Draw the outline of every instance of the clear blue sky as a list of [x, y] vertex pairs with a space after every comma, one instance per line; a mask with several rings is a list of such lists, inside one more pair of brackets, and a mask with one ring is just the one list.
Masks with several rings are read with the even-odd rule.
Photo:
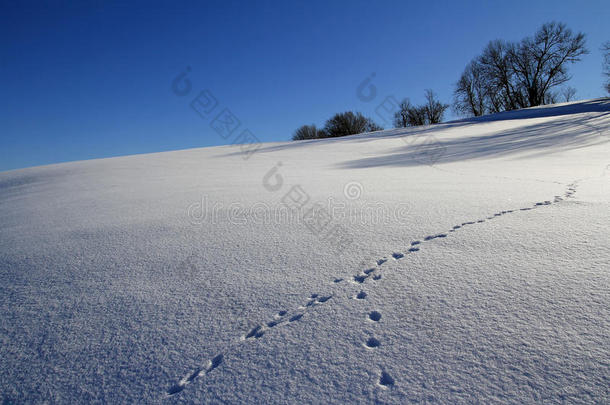
[[[67, 161], [206, 146], [228, 143], [188, 106], [200, 90], [209, 89], [219, 101], [219, 108], [227, 107], [262, 141], [289, 140], [294, 129], [303, 124], [321, 124], [333, 113], [352, 109], [374, 117], [374, 109], [387, 96], [408, 97], [415, 102], [422, 101], [424, 89], [432, 88], [443, 101], [450, 102], [453, 86], [468, 61], [479, 53], [490, 39], [518, 40], [533, 33], [542, 23], [554, 20], [564, 22], [573, 30], [586, 32], [590, 54], [571, 69], [578, 99], [603, 97], [600, 44], [610, 39], [610, 2], [606, 0], [588, 1], [560, 0], [543, 2], [527, 1], [435, 2], [380, 1], [174, 2], [127, 2], [118, 6], [90, 1], [1, 2], [0, 9], [0, 171]], [[184, 98], [171, 92], [171, 81], [189, 65], [193, 92]], [[356, 87], [373, 72], [377, 98], [367, 103], [356, 96]]]

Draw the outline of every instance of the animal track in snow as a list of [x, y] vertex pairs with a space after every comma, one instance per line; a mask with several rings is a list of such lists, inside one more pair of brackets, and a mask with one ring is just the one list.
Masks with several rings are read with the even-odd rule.
[[424, 241], [429, 241], [438, 238], [443, 238], [447, 237], [447, 234], [441, 233], [441, 234], [426, 236], [424, 239]]
[[[539, 206], [552, 204], [549, 200], [543, 202], [537, 203], [541, 205], [535, 205], [532, 207], [527, 207], [516, 209], [503, 210], [485, 218], [472, 221], [465, 221], [452, 227], [448, 232], [455, 232], [467, 226], [485, 222], [489, 220], [521, 210], [522, 211], [531, 210]], [[411, 247], [406, 250], [406, 252], [394, 252], [389, 256], [397, 260], [404, 258], [405, 254], [418, 252], [420, 249], [419, 245], [433, 240], [439, 238], [444, 238], [448, 236], [448, 233], [439, 233], [424, 237], [423, 242], [421, 240], [417, 240], [410, 242]], [[377, 268], [370, 268], [361, 272], [360, 274], [353, 275], [353, 283], [362, 284], [366, 282], [376, 269]], [[377, 267], [378, 268], [388, 260], [384, 257], [377, 260], [376, 259]], [[375, 274], [372, 278], [373, 280], [377, 280], [381, 279], [381, 274]], [[571, 184], [570, 189], [574, 188]], [[339, 281], [343, 279], [335, 279]]]
[[[331, 299], [333, 295], [323, 296], [316, 294], [311, 294], [305, 306], [298, 307], [300, 311], [289, 316], [286, 310], [279, 311], [272, 320], [255, 326], [246, 335], [241, 337], [239, 341], [247, 341], [261, 338], [271, 329], [300, 320], [310, 308], [325, 303]], [[576, 191], [577, 183], [573, 183], [568, 186], [563, 198], [557, 194], [552, 201], [548, 200], [536, 203], [531, 207], [502, 211], [485, 218], [474, 221], [468, 221], [452, 227], [448, 232], [457, 232], [466, 226], [484, 222], [517, 211], [528, 211], [540, 207], [560, 202], [567, 198], [572, 198]], [[208, 362], [207, 367], [197, 368], [166, 391], [167, 395], [174, 395], [182, 391], [186, 385], [198, 378], [209, 373], [221, 365], [224, 358], [224, 354], [219, 354]], [[411, 241], [409, 249], [405, 253], [397, 252], [392, 253], [391, 257], [397, 260], [404, 258], [406, 253], [414, 253], [420, 250], [419, 245], [435, 239], [448, 237], [448, 233], [441, 233], [427, 236], [422, 240]], [[381, 280], [382, 274], [375, 274], [376, 268], [370, 268], [353, 277], [355, 282], [362, 284], [370, 277], [374, 280]], [[382, 369], [378, 385], [385, 388], [395, 385], [395, 379]], [[369, 349], [377, 348], [382, 344], [376, 337], [369, 337], [364, 346]], [[381, 318], [381, 313], [377, 311], [368, 312], [368, 320], [377, 323]], [[361, 290], [353, 299], [363, 300], [367, 297], [367, 293]], [[376, 260], [377, 268], [387, 262], [388, 258], [384, 257]], [[332, 283], [337, 284], [342, 282], [345, 278], [335, 278]]]
[[381, 344], [379, 340], [374, 337], [370, 337], [366, 342], [365, 344], [367, 348], [375, 348], [380, 346]]
[[368, 316], [370, 320], [377, 322], [381, 319], [381, 313], [377, 311], [371, 311]]
[[386, 387], [394, 385], [395, 381], [394, 380], [387, 372], [383, 371], [382, 370], [379, 380], [379, 385], [383, 387]]
[[186, 385], [190, 383], [198, 377], [202, 376], [209, 373], [219, 366], [222, 362], [224, 358], [224, 354], [219, 354], [209, 361], [207, 367], [203, 368], [198, 368], [193, 372], [186, 377], [182, 379], [176, 384], [171, 387], [166, 391], [168, 395], [172, 396], [182, 391]]
[[312, 294], [305, 305], [298, 308], [301, 310], [303, 310], [313, 306], [316, 305], [323, 303], [329, 300], [333, 296], [324, 296], [322, 297], [318, 294]]
[[261, 325], [257, 325], [248, 332], [249, 333], [245, 335], [245, 339], [256, 338], [260, 338], [264, 333], [264, 332]]
[[188, 382], [191, 382], [201, 374], [202, 370], [203, 369], [199, 368], [195, 370], [187, 379]]
[[297, 314], [293, 316], [289, 319], [289, 322], [292, 322], [300, 320], [302, 318], [303, 314], [301, 313], [302, 314]]
[[361, 291], [354, 297], [357, 299], [362, 300], [366, 298], [367, 294], [366, 292], [362, 291]]
[[[492, 219], [515, 212], [516, 210], [504, 210], [494, 214], [486, 218], [473, 221], [468, 221], [452, 227], [448, 232], [455, 232], [464, 227], [485, 222]], [[386, 372], [382, 370], [378, 383], [381, 387], [386, 388], [395, 384], [395, 380]], [[369, 349], [377, 348], [382, 344], [376, 337], [369, 337], [364, 346]], [[381, 318], [381, 314], [377, 311], [371, 311], [368, 315], [369, 321], [378, 322]], [[421, 244], [422, 242], [418, 240], [411, 242], [411, 246], [406, 253], [413, 253], [419, 251], [419, 247], [413, 247]], [[439, 234], [431, 235], [424, 237], [424, 242], [430, 241], [439, 238], [444, 238], [448, 234], [441, 233]], [[358, 279], [361, 283], [365, 282], [368, 275], [373, 270], [364, 271], [366, 276], [358, 275]], [[392, 257], [397, 260], [405, 256], [398, 252], [393, 252]], [[366, 299], [366, 293], [362, 291], [354, 298], [359, 299]], [[543, 202], [538, 203], [533, 207], [553, 204], [548, 200]], [[378, 267], [386, 261], [381, 259], [376, 262]], [[555, 196], [554, 203], [561, 201], [561, 197]], [[532, 207], [528, 207], [519, 209], [525, 211], [533, 209]], [[376, 280], [382, 276], [380, 274], [374, 276], [373, 279]]]
[[377, 269], [373, 268], [370, 268], [363, 271], [364, 274], [360, 274], [353, 276], [354, 283], [355, 282], [360, 284], [364, 283], [365, 280], [370, 277], [372, 273]]
[[206, 373], [208, 373], [219, 366], [222, 362], [224, 357], [222, 354], [219, 354], [211, 360], [211, 363], [206, 371]]
[[173, 386], [169, 389], [167, 390], [167, 394], [171, 396], [183, 390], [185, 385], [187, 384], [183, 383], [181, 385], [180, 381], [179, 383]]

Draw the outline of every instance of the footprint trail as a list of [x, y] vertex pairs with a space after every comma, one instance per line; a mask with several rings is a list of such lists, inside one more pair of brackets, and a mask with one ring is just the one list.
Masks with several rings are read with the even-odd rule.
[[[265, 337], [266, 333], [276, 329], [302, 320], [305, 314], [317, 306], [325, 304], [332, 299], [334, 295], [311, 294], [305, 303], [292, 312], [285, 310], [280, 310], [268, 321], [254, 326], [223, 351], [214, 357], [203, 367], [197, 367], [176, 383], [166, 390], [166, 395], [171, 396], [180, 393], [190, 383], [197, 379], [205, 376], [222, 365], [226, 354], [239, 345], [249, 341], [255, 341]], [[386, 256], [375, 260], [376, 266], [362, 271], [348, 279], [353, 284], [360, 285], [369, 284], [368, 280], [378, 281], [382, 279], [382, 275], [377, 273], [390, 257], [395, 261], [404, 260], [408, 255], [420, 252], [423, 245], [458, 232], [466, 227], [483, 223], [514, 213], [528, 211], [555, 204], [574, 197], [578, 184], [578, 180], [568, 185], [563, 195], [555, 195], [552, 200], [539, 201], [528, 207], [500, 211], [484, 218], [469, 221], [454, 225], [446, 232], [426, 236], [421, 240], [411, 241], [404, 252], [395, 251], [390, 253]], [[395, 385], [395, 379], [382, 369], [379, 376], [378, 387], [386, 389]], [[377, 337], [369, 336], [363, 345], [366, 350], [379, 350], [383, 348], [382, 343]], [[367, 316], [368, 321], [377, 324], [381, 323], [382, 313], [372, 309]], [[332, 280], [333, 285], [349, 287], [350, 283], [346, 281], [345, 277], [338, 277]], [[356, 295], [352, 296], [355, 300], [365, 300], [369, 294], [361, 289]]]

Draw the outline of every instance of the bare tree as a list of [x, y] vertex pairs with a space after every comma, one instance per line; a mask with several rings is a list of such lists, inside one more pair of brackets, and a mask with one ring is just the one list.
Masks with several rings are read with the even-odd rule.
[[410, 102], [408, 98], [404, 98], [399, 104], [399, 108], [396, 112], [394, 116], [394, 124], [397, 128], [410, 126], [410, 119], [409, 115], [411, 110], [413, 107]]
[[603, 44], [601, 49], [604, 55], [603, 72], [607, 79], [605, 85], [606, 92], [607, 91], [610, 95], [610, 41], [608, 41]]
[[560, 102], [560, 94], [554, 91], [550, 91], [545, 94], [543, 104], [554, 104]]
[[489, 43], [478, 60], [481, 65], [487, 94], [490, 96], [489, 101], [489, 105], [491, 112], [496, 112], [525, 107], [524, 97], [522, 93], [515, 82], [514, 70], [511, 65], [511, 60], [510, 55], [516, 45], [497, 40]]
[[487, 112], [487, 90], [483, 76], [482, 67], [478, 60], [473, 60], [467, 66], [462, 74], [454, 92], [454, 109], [458, 114], [462, 114], [476, 116], [481, 116]]
[[526, 38], [517, 46], [512, 47], [509, 51], [512, 67], [514, 71], [517, 86], [523, 89], [527, 97], [528, 106], [537, 106], [545, 103], [545, 97], [551, 89], [568, 81], [570, 77], [567, 73], [567, 64], [579, 61], [581, 56], [589, 52], [585, 46], [585, 36], [582, 32], [574, 34], [562, 23], [551, 22], [543, 25], [533, 38]]
[[427, 112], [425, 106], [413, 106], [409, 112], [409, 120], [410, 126], [418, 126], [427, 125], [428, 121], [427, 120]]
[[445, 112], [449, 106], [448, 104], [444, 104], [437, 100], [435, 95], [433, 91], [428, 88], [425, 93], [426, 101], [425, 109], [426, 115], [426, 120], [428, 124], [436, 124], [442, 122], [443, 118]]
[[427, 111], [426, 106], [416, 106], [411, 104], [409, 100], [406, 97], [399, 105], [399, 110], [395, 113], [394, 118], [394, 124], [398, 127], [420, 126], [428, 124], [427, 115]]
[[527, 37], [517, 44], [499, 40], [491, 41], [485, 48], [482, 54], [471, 61], [456, 84], [454, 110], [469, 115], [478, 115], [534, 106], [556, 102], [559, 96], [554, 92], [555, 88], [567, 82], [570, 78], [567, 71], [568, 65], [580, 60], [581, 56], [589, 52], [585, 46], [585, 37], [583, 33], [574, 33], [562, 23], [551, 22], [543, 25], [533, 37]]
[[325, 137], [337, 137], [382, 130], [383, 128], [370, 119], [357, 112], [348, 111], [336, 114], [333, 117], [326, 121], [324, 129]]
[[399, 110], [395, 113], [394, 120], [394, 124], [398, 127], [418, 126], [438, 123], [442, 121], [445, 112], [449, 105], [444, 104], [437, 100], [435, 94], [430, 90], [426, 90], [426, 104], [419, 106], [412, 105], [406, 97], [399, 105]]
[[576, 88], [571, 87], [567, 86], [569, 87], [564, 87], [560, 90], [560, 94], [562, 98], [562, 101], [567, 102], [573, 101], [577, 92]]
[[312, 124], [313, 125], [304, 125], [299, 128], [295, 131], [293, 135], [292, 140], [299, 140], [316, 139], [324, 137], [323, 131], [316, 128], [316, 126]]
[[427, 123], [427, 112], [425, 106], [416, 106], [411, 104], [408, 98], [405, 98], [399, 105], [399, 110], [395, 113], [394, 120], [394, 124], [398, 127], [404, 127], [426, 125]]

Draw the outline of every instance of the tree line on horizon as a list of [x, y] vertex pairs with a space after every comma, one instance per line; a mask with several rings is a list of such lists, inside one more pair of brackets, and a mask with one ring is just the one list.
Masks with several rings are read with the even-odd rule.
[[[338, 137], [356, 134], [383, 130], [384, 128], [359, 112], [345, 111], [347, 112], [338, 113], [326, 121], [324, 127], [320, 129], [313, 124], [309, 125], [304, 125], [298, 128], [293, 135], [293, 140], [319, 139], [324, 138]], [[422, 105], [417, 106], [410, 103], [409, 99], [405, 98], [399, 103], [399, 107], [394, 116], [394, 124], [398, 127], [403, 127], [433, 124], [442, 122], [443, 116], [449, 105], [442, 103], [436, 99], [436, 95], [430, 90], [426, 90], [426, 103]]]
[[[515, 42], [496, 40], [489, 42], [482, 52], [468, 63], [455, 86], [453, 104], [453, 110], [458, 114], [469, 117], [573, 100], [577, 89], [563, 85], [571, 79], [568, 73], [568, 66], [581, 60], [582, 56], [589, 53], [586, 47], [585, 34], [581, 32], [574, 33], [563, 23], [551, 22], [543, 24], [534, 35]], [[297, 129], [293, 136], [293, 140], [328, 138], [382, 130], [383, 128], [359, 112], [348, 111], [336, 114], [326, 122], [323, 128], [319, 129], [314, 125], [305, 125]], [[408, 98], [402, 99], [394, 116], [394, 126], [404, 127], [434, 124], [442, 122], [445, 112], [450, 106], [439, 101], [431, 90], [426, 90], [425, 95], [426, 102], [422, 105], [412, 105]], [[606, 78], [604, 88], [610, 95], [610, 40], [601, 47], [604, 58], [603, 73]]]

